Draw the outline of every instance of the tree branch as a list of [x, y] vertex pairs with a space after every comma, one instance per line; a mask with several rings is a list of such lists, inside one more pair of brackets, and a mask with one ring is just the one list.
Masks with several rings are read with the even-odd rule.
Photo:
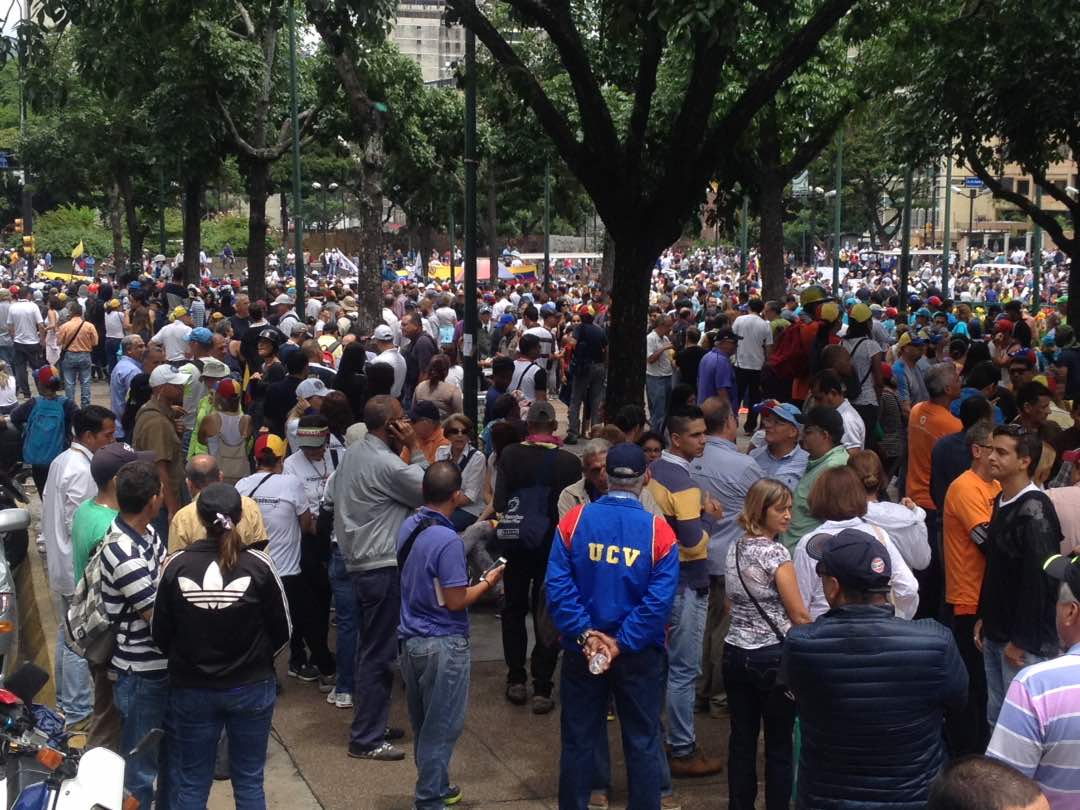
[[643, 50], [639, 66], [633, 106], [630, 118], [625, 150], [624, 163], [626, 167], [636, 167], [639, 162], [650, 115], [652, 99], [656, 89], [658, 69], [666, 39], [665, 34], [654, 19], [648, 19], [645, 24]]
[[256, 36], [256, 28], [249, 12], [241, 0], [234, 0], [234, 4], [243, 22], [247, 38], [253, 38]]
[[840, 127], [844, 122], [853, 107], [853, 102], [846, 102], [836, 114], [818, 129], [817, 133], [799, 146], [789, 160], [782, 166], [781, 171], [786, 178], [790, 180], [803, 171], [823, 150], [833, 138]]

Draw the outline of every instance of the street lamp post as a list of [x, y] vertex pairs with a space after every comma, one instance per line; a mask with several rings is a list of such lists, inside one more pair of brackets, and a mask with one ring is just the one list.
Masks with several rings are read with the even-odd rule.
[[292, 163], [294, 207], [295, 255], [295, 309], [302, 318], [305, 308], [304, 296], [306, 291], [304, 273], [302, 192], [300, 168], [300, 144], [298, 94], [298, 73], [297, 56], [295, 0], [289, 0], [288, 9], [289, 37], [290, 83], [292, 135]]
[[159, 253], [165, 255], [166, 243], [165, 212], [165, 183], [164, 170], [159, 168]]
[[834, 226], [833, 265], [833, 296], [839, 296], [840, 278], [839, 270], [840, 262], [840, 250], [842, 203], [842, 195], [843, 131], [841, 128], [837, 136], [837, 152], [835, 172], [835, 189]]
[[[336, 192], [339, 188], [339, 184], [335, 182], [331, 182], [328, 186], [328, 190], [331, 192]], [[334, 220], [335, 224], [337, 219], [335, 215]], [[332, 230], [329, 227], [328, 230]]]
[[748, 263], [748, 225], [749, 201], [748, 197], [744, 192], [742, 203], [740, 241], [740, 286], [745, 286]]
[[[1032, 244], [1033, 296], [1032, 301], [1035, 315], [1038, 313], [1040, 296], [1040, 277], [1042, 269], [1042, 228], [1035, 222]], [[1035, 186], [1035, 206], [1041, 208], [1042, 198], [1042, 188], [1036, 181]]]
[[950, 154], [947, 159], [945, 191], [943, 232], [943, 249], [942, 282], [943, 289], [947, 298], [951, 253], [951, 221], [952, 159]]
[[911, 216], [911, 210], [913, 183], [913, 167], [909, 165], [906, 170], [904, 184], [904, 200], [901, 249], [899, 311], [903, 316], [907, 310], [907, 293], [910, 268]]
[[[462, 352], [464, 363], [464, 412], [473, 424], [477, 424], [479, 370], [476, 349], [476, 338], [478, 323], [477, 300], [477, 242], [476, 237], [477, 169], [476, 130], [477, 102], [476, 71], [476, 44], [474, 31], [467, 27], [465, 37], [465, 168], [465, 220], [464, 224], [465, 262], [464, 274], [465, 286], [465, 304]], [[488, 270], [492, 277], [497, 276], [497, 267], [492, 267]]]
[[315, 180], [311, 185], [313, 190], [319, 192], [320, 196], [320, 210], [321, 214], [319, 224], [319, 232], [325, 234], [326, 204], [325, 189], [321, 183]]
[[550, 161], [545, 162], [544, 189], [544, 265], [542, 279], [545, 291], [549, 289], [550, 283]]
[[449, 254], [450, 282], [455, 284], [455, 247], [456, 231], [454, 215], [454, 201], [452, 193], [449, 198], [448, 209], [448, 220]]

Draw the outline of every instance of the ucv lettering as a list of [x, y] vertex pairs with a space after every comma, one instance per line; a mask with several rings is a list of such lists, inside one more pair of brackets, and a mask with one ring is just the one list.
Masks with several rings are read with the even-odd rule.
[[603, 561], [612, 565], [620, 565], [620, 551], [622, 561], [626, 567], [632, 567], [640, 554], [640, 550], [626, 547], [606, 546], [601, 543], [589, 543], [589, 556], [592, 561], [597, 562]]

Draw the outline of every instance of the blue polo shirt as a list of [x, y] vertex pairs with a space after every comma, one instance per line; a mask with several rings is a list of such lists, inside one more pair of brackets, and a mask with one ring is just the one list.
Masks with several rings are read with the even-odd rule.
[[442, 602], [441, 589], [468, 586], [468, 576], [463, 542], [449, 519], [437, 512], [424, 507], [404, 521], [397, 537], [396, 546], [399, 551], [420, 520], [428, 519], [434, 522], [418, 535], [403, 569], [400, 573], [400, 591], [401, 603], [398, 633], [399, 638], [457, 636], [469, 637], [467, 610], [451, 611]]

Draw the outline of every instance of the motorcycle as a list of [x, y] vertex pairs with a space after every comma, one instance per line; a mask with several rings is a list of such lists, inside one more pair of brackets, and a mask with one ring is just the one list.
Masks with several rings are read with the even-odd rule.
[[[64, 717], [47, 707], [33, 702], [33, 698], [48, 681], [49, 677], [45, 671], [27, 662], [8, 678], [5, 688], [0, 688], [0, 754], [4, 767], [0, 788], [6, 810], [138, 810], [138, 801], [124, 791], [125, 758], [105, 748], [81, 750], [69, 744], [74, 735], [66, 732]], [[154, 729], [140, 742], [130, 756], [140, 756], [156, 748], [163, 734], [160, 729]]]

